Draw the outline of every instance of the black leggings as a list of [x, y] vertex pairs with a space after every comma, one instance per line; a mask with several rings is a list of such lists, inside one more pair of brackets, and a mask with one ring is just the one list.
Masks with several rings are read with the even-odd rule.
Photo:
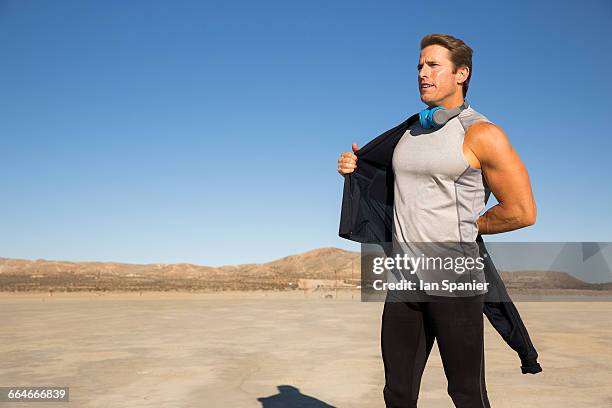
[[414, 302], [386, 301], [382, 315], [381, 344], [385, 375], [384, 399], [387, 408], [416, 408], [422, 374], [435, 339], [437, 339], [439, 350], [448, 384], [447, 391], [457, 408], [490, 408], [485, 383], [483, 324], [483, 294], [466, 300], [461, 298], [439, 298], [434, 302]]

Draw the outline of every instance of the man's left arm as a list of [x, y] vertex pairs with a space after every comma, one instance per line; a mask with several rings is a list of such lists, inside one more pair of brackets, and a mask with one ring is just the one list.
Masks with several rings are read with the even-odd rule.
[[536, 219], [536, 206], [528, 173], [521, 159], [511, 145], [503, 130], [498, 126], [491, 123], [476, 123], [469, 127], [464, 140], [464, 152], [474, 157], [479, 164], [489, 188], [498, 200], [498, 204], [492, 207], [479, 217], [477, 221], [480, 234], [495, 234], [514, 230], [534, 224]]

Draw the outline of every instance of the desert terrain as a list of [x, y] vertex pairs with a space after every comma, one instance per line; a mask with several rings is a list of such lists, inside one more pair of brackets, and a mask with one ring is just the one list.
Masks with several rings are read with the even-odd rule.
[[[165, 264], [136, 264], [109, 262], [74, 262], [38, 259], [34, 260], [0, 258], [0, 292], [115, 292], [120, 291], [135, 292], [158, 291], [181, 292], [199, 292], [310, 289], [314, 287], [324, 287], [342, 289], [357, 289], [369, 279], [366, 274], [362, 275], [360, 253], [329, 247], [321, 248], [263, 263], [228, 265], [216, 267], [197, 265], [187, 263]], [[591, 283], [585, 282], [565, 272], [524, 270], [526, 271], [499, 272], [509, 292], [514, 295], [531, 297], [534, 301], [540, 298], [561, 296], [565, 299], [593, 300], [589, 298], [612, 300], [612, 275], [608, 283]]]
[[[383, 302], [361, 302], [359, 254], [334, 248], [324, 248], [266, 263], [210, 267], [187, 264], [134, 264], [32, 260], [0, 258], [0, 384], [5, 387], [48, 386], [69, 387], [70, 402], [47, 404], [51, 406], [129, 408], [150, 407], [259, 408], [383, 407], [384, 370], [380, 351], [380, 324]], [[562, 273], [524, 272], [501, 275], [515, 300], [535, 299], [515, 302], [539, 353], [543, 372], [536, 375], [521, 375], [519, 359], [489, 324], [485, 323], [486, 373], [490, 401], [495, 408], [612, 407], [612, 352], [611, 295], [608, 284], [591, 285]], [[452, 407], [439, 355], [434, 347], [421, 384], [420, 406], [433, 408]], [[37, 403], [0, 403], [4, 406], [41, 406]]]
[[[202, 293], [175, 293], [163, 292], [125, 293], [3, 293], [0, 297], [2, 328], [0, 332], [0, 383], [6, 386], [70, 386], [70, 402], [48, 404], [52, 406], [91, 407], [265, 407], [384, 407], [382, 395], [384, 376], [379, 344], [380, 320], [383, 302], [360, 302], [358, 291], [299, 290]], [[487, 322], [485, 344], [488, 391], [492, 406], [498, 408], [607, 407], [611, 405], [612, 326], [610, 322], [612, 302], [519, 302], [517, 306], [537, 348], [544, 371], [536, 375], [521, 375], [519, 360]], [[423, 407], [452, 407], [439, 355], [435, 346], [423, 378], [420, 400]]]

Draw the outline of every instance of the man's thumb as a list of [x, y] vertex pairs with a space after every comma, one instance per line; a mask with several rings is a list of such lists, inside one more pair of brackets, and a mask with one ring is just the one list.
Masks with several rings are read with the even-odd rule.
[[352, 147], [353, 152], [357, 152], [359, 149], [358, 145], [355, 142], [354, 144], [353, 142]]

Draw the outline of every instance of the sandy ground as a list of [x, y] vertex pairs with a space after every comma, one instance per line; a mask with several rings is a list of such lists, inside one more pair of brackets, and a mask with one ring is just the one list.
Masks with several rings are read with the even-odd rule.
[[[0, 386], [69, 386], [71, 402], [42, 405], [80, 407], [181, 407], [216, 408], [261, 407], [265, 408], [384, 407], [382, 393], [384, 377], [380, 348], [380, 321], [383, 304], [378, 302], [360, 302], [358, 294], [345, 293], [337, 298], [325, 298], [325, 292], [241, 292], [202, 294], [166, 294], [162, 293], [122, 294], [0, 294]], [[522, 302], [517, 304], [539, 352], [544, 372], [537, 375], [521, 375], [519, 360], [487, 322], [485, 344], [488, 391], [493, 408], [546, 407], [612, 407], [612, 302]], [[419, 407], [452, 407], [438, 351], [434, 348], [424, 375]], [[42, 404], [0, 403], [4, 406], [38, 407]]]

